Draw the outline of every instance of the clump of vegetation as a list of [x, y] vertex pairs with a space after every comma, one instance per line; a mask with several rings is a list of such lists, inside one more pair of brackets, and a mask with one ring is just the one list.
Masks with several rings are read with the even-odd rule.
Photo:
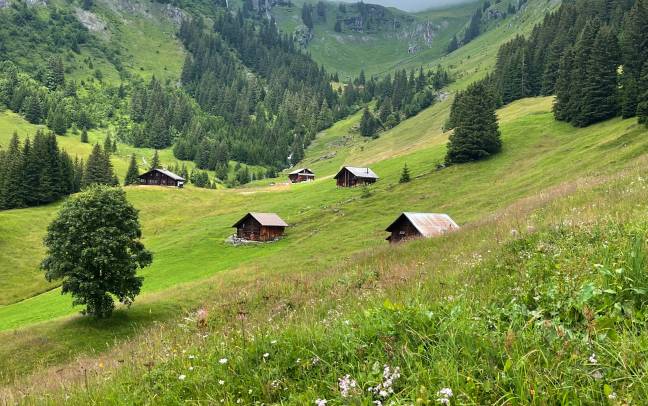
[[47, 255], [42, 264], [47, 281], [62, 280], [62, 294], [70, 293], [74, 298], [73, 304], [86, 306], [82, 313], [105, 319], [110, 316], [114, 308], [113, 295], [123, 304], [130, 305], [139, 293], [143, 278], [136, 276], [137, 269], [149, 266], [153, 257], [140, 241], [141, 233], [137, 211], [126, 199], [125, 193], [121, 189], [102, 186], [94, 186], [66, 202], [56, 218], [50, 225], [44, 242], [47, 248]]
[[399, 180], [399, 183], [406, 183], [410, 182], [411, 179], [409, 169], [407, 165], [408, 164], [405, 164], [402, 171], [401, 176]]

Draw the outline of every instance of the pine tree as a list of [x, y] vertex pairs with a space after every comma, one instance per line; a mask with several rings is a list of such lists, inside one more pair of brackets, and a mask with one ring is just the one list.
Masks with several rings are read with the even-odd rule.
[[81, 132], [80, 141], [83, 143], [88, 143], [89, 141], [88, 136], [88, 132], [86, 127], [83, 127], [82, 131]]
[[113, 143], [111, 138], [109, 134], [107, 134], [105, 140], [104, 138], [104, 143], [103, 148], [104, 152], [109, 156], [113, 151]]
[[456, 35], [453, 35], [453, 36], [450, 42], [447, 47], [447, 53], [450, 53], [458, 49], [458, 41]]
[[109, 157], [102, 149], [99, 144], [95, 144], [91, 153], [87, 160], [83, 178], [82, 181], [82, 188], [86, 188], [93, 184], [116, 185], [116, 178], [114, 174], [112, 164]]
[[643, 67], [641, 79], [640, 81], [642, 85], [640, 86], [638, 94], [639, 94], [638, 100], [637, 113], [639, 123], [648, 126], [648, 60]]
[[137, 162], [135, 154], [132, 154], [130, 160], [129, 165], [124, 181], [124, 186], [132, 185], [135, 184], [139, 184], [139, 171]]
[[602, 27], [599, 31], [593, 44], [587, 68], [587, 74], [583, 84], [581, 107], [577, 125], [584, 126], [616, 116], [618, 111], [617, 82], [617, 68], [618, 64], [617, 43], [615, 36], [608, 28]]
[[407, 183], [411, 181], [409, 170], [407, 165], [406, 162], [403, 168], [399, 182], [400, 183]]
[[162, 168], [161, 167], [160, 159], [159, 157], [158, 150], [155, 150], [154, 155], [152, 159], [152, 161], [150, 165], [150, 169]]
[[572, 48], [568, 48], [561, 60], [558, 78], [555, 85], [556, 99], [553, 108], [555, 119], [561, 121], [568, 121], [573, 114], [574, 110], [572, 99], [572, 84], [571, 79], [572, 73], [572, 69], [574, 62], [574, 53]]
[[5, 171], [4, 176], [4, 184], [0, 185], [0, 189], [2, 189], [2, 201], [0, 201], [0, 208], [7, 209], [24, 207], [26, 203], [24, 200], [24, 192], [22, 189], [23, 181], [24, 155], [24, 150], [21, 150], [18, 134], [14, 132], [9, 144], [5, 157], [4, 167]]
[[64, 135], [67, 131], [68, 125], [65, 110], [62, 103], [57, 103], [55, 107], [51, 109], [48, 115], [47, 122], [48, 127], [57, 135]]
[[376, 131], [376, 126], [375, 119], [366, 106], [361, 119], [360, 126], [360, 132], [362, 136], [369, 137], [374, 136]]
[[36, 92], [26, 98], [25, 103], [24, 111], [26, 119], [31, 123], [36, 124], [40, 124], [42, 120], [43, 114], [43, 107], [40, 98]]
[[478, 82], [472, 85], [460, 96], [455, 108], [459, 109], [455, 114], [455, 128], [453, 133], [450, 137], [446, 158], [446, 163], [462, 163], [486, 158], [502, 149], [495, 107], [495, 101], [490, 89], [483, 83]]

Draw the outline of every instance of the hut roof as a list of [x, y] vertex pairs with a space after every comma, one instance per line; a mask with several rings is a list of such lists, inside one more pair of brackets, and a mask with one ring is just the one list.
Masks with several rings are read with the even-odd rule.
[[307, 172], [314, 175], [314, 172], [308, 168], [302, 168], [295, 170], [289, 173], [289, 175], [298, 174], [303, 172]]
[[430, 237], [441, 234], [452, 229], [458, 229], [459, 227], [447, 214], [431, 213], [423, 213], [403, 212], [385, 231], [391, 232], [400, 220], [401, 218], [405, 217], [419, 232], [423, 237]]
[[352, 173], [355, 176], [361, 178], [370, 178], [377, 179], [380, 177], [369, 168], [352, 167], [348, 166], [344, 166], [336, 175], [333, 179], [337, 179], [345, 169]]
[[288, 224], [283, 220], [275, 213], [257, 213], [251, 212], [247, 214], [231, 227], [237, 227], [245, 221], [249, 217], [251, 217], [258, 221], [262, 226], [279, 227], [288, 227]]
[[185, 181], [185, 179], [178, 175], [170, 171], [163, 169], [158, 168], [154, 168], [138, 176], [141, 177], [152, 172], [158, 172], [163, 174], [175, 180], [180, 181]]

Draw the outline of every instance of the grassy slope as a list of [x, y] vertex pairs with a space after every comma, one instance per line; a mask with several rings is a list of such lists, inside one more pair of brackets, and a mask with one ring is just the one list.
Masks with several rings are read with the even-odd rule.
[[[315, 26], [313, 39], [308, 45], [307, 50], [317, 62], [325, 66], [328, 70], [340, 72], [342, 80], [348, 76], [356, 77], [363, 68], [368, 75], [384, 73], [393, 69], [415, 67], [428, 63], [443, 55], [445, 48], [454, 34], [461, 30], [474, 10], [475, 4], [463, 4], [444, 9], [432, 10], [414, 15], [418, 24], [429, 22], [443, 28], [437, 31], [431, 46], [423, 49], [415, 55], [408, 54], [408, 39], [389, 30], [377, 33], [356, 33], [350, 32], [338, 33], [334, 32], [335, 18], [335, 7], [328, 7], [328, 18], [326, 22], [318, 22]], [[276, 7], [273, 12], [282, 31], [292, 33], [301, 23], [301, 8], [297, 6], [291, 7]], [[403, 12], [394, 10], [395, 14]]]
[[[551, 99], [525, 99], [500, 111], [505, 150], [501, 155], [485, 162], [435, 171], [434, 164], [444, 153], [441, 134], [437, 142], [402, 157], [387, 158], [371, 166], [383, 177], [369, 198], [361, 198], [362, 190], [337, 190], [328, 176], [338, 167], [324, 162], [313, 165], [322, 178], [314, 183], [289, 187], [282, 186], [254, 189], [215, 191], [187, 189], [183, 191], [153, 188], [128, 188], [128, 197], [141, 211], [146, 245], [156, 254], [154, 265], [142, 273], [145, 277], [145, 293], [133, 307], [132, 313], [124, 314], [106, 330], [76, 317], [46, 323], [20, 333], [21, 338], [0, 351], [1, 359], [10, 360], [29, 342], [35, 363], [64, 360], [72, 349], [84, 351], [95, 349], [97, 344], [133, 335], [132, 324], [145, 325], [153, 321], [175, 316], [180, 306], [199, 303], [209, 285], [197, 290], [180, 288], [183, 282], [196, 281], [230, 269], [223, 278], [235, 278], [238, 272], [282, 273], [322, 271], [343, 261], [356, 253], [384, 245], [384, 228], [401, 210], [449, 212], [461, 225], [476, 221], [520, 199], [561, 182], [591, 173], [610, 172], [623, 167], [632, 159], [646, 152], [645, 129], [639, 129], [633, 120], [614, 120], [585, 129], [576, 129], [554, 121], [549, 111]], [[226, 246], [222, 241], [231, 231], [230, 226], [240, 215], [249, 210], [278, 212], [292, 225], [287, 238], [277, 244], [238, 248]], [[0, 329], [8, 329], [71, 314], [70, 301], [55, 290], [22, 302], [0, 308]], [[29, 235], [22, 235], [20, 223], [27, 220], [20, 210], [0, 213], [0, 224], [19, 224], [15, 229], [1, 230], [0, 235], [17, 235], [38, 240], [47, 222], [47, 216], [39, 216], [40, 227], [34, 227]], [[400, 169], [406, 160], [416, 179], [409, 185], [397, 185]], [[67, 328], [71, 324], [87, 334], [81, 343]], [[37, 337], [48, 337], [46, 347], [33, 344]], [[17, 369], [28, 370], [33, 366], [29, 362], [17, 365]], [[435, 111], [430, 110], [413, 120], [422, 120]], [[52, 216], [56, 207], [40, 209]], [[373, 143], [388, 143], [389, 134]], [[359, 156], [371, 148], [368, 144]]]

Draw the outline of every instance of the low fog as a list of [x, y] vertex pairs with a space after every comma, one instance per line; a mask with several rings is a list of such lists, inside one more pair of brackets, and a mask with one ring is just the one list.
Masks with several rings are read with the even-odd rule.
[[[377, 4], [394, 7], [407, 11], [419, 11], [432, 8], [437, 8], [441, 6], [446, 6], [452, 4], [460, 4], [475, 1], [473, 0], [364, 0], [365, 3]], [[342, 0], [346, 2], [357, 2], [357, 0]]]

